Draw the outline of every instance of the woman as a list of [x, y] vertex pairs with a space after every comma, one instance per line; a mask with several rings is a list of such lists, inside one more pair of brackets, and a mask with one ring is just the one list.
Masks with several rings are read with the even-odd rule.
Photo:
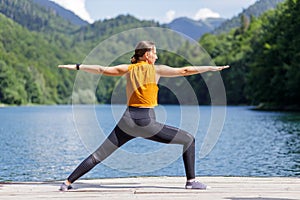
[[60, 65], [57, 67], [73, 70], [82, 70], [90, 73], [101, 74], [109, 76], [121, 76], [126, 74], [127, 80], [126, 90], [127, 96], [127, 103], [128, 107], [120, 120], [114, 129], [100, 147], [90, 155], [77, 167], [60, 187], [60, 191], [66, 191], [72, 188], [71, 184], [98, 164], [110, 155], [121, 146], [132, 139], [139, 137], [159, 142], [166, 143], [179, 144], [183, 145], [183, 160], [187, 179], [185, 189], [206, 189], [207, 186], [199, 182], [195, 181], [195, 139], [192, 135], [183, 130], [162, 124], [156, 121], [153, 107], [157, 106], [157, 100], [158, 88], [157, 83], [160, 77], [171, 77], [186, 76], [211, 71], [220, 71], [230, 66], [221, 66], [217, 67], [211, 66], [190, 66], [179, 68], [174, 68], [164, 65], [154, 65], [156, 60], [158, 59], [155, 44], [149, 41], [140, 41], [135, 48], [135, 53], [131, 59], [131, 65], [124, 64], [111, 67], [105, 67], [97, 65]]

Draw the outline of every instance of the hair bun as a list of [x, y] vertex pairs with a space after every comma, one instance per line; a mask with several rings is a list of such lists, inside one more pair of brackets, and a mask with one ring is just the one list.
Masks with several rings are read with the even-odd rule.
[[133, 64], [137, 63], [137, 59], [136, 59], [135, 55], [131, 57], [131, 63]]

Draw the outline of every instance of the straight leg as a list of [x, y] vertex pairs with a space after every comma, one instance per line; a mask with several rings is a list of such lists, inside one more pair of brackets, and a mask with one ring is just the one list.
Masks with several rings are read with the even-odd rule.
[[130, 140], [135, 138], [131, 136], [122, 131], [117, 125], [115, 128], [104, 142], [99, 147], [96, 151], [87, 157], [71, 174], [67, 179], [70, 183], [72, 183], [88, 172], [98, 164], [105, 159], [121, 146]]

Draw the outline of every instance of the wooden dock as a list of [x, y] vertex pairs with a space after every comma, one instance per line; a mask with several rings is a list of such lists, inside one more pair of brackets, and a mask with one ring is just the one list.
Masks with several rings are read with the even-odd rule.
[[135, 177], [133, 178], [117, 178], [89, 180], [80, 180], [73, 184], [74, 189], [66, 192], [62, 192], [58, 191], [61, 181], [53, 182], [22, 182], [0, 183], [0, 200], [13, 200], [26, 199], [31, 200], [54, 199], [86, 199], [91, 200], [95, 199], [108, 200], [125, 200], [129, 199], [142, 200], [192, 200], [196, 199], [207, 200], [280, 200], [300, 200], [300, 178], [280, 177], [260, 178], [262, 177], [200, 177], [196, 179], [212, 187], [207, 190], [188, 190], [184, 189], [185, 177]]

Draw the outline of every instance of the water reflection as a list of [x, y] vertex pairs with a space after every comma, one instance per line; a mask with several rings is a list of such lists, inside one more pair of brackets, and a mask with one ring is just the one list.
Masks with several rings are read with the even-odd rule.
[[299, 144], [300, 117], [299, 113], [264, 112], [254, 111], [247, 109], [241, 109], [241, 107], [229, 107], [224, 129], [216, 147], [208, 157], [197, 163], [199, 174], [207, 175], [250, 176], [299, 176]]
[[[228, 107], [226, 119], [223, 131], [215, 147], [207, 157], [201, 159], [199, 153], [210, 119], [210, 107], [201, 106], [201, 116], [198, 133], [196, 135], [196, 151], [197, 155], [196, 164], [197, 175], [230, 176], [300, 176], [300, 113], [264, 112], [253, 111], [246, 107]], [[79, 138], [73, 121], [72, 108], [68, 106], [43, 106], [39, 107], [18, 107], [4, 108], [0, 110], [0, 181], [35, 181], [64, 179], [89, 153]], [[185, 176], [181, 157], [178, 160], [162, 169], [147, 173], [127, 173], [111, 169], [104, 165], [99, 165], [83, 178], [119, 177], [134, 176]], [[131, 152], [142, 153], [162, 148], [162, 144], [137, 139], [121, 147]], [[108, 105], [96, 106], [96, 111], [101, 123], [104, 132], [109, 133], [116, 124]], [[166, 119], [168, 124], [178, 123], [177, 108], [173, 106], [165, 106], [166, 112], [173, 114]], [[95, 148], [102, 142], [97, 138], [99, 133], [86, 133], [95, 144]], [[156, 160], [143, 160], [150, 165]], [[194, 112], [191, 112], [189, 116], [192, 122]]]
[[286, 170], [299, 177], [300, 173], [300, 117], [298, 114], [294, 113], [288, 113], [290, 114], [280, 116], [277, 121], [278, 121], [277, 125], [278, 124], [277, 128], [278, 132], [286, 136], [287, 137], [283, 137], [285, 144], [286, 149], [281, 152], [284, 155], [282, 156], [286, 156], [290, 157], [290, 166]]

